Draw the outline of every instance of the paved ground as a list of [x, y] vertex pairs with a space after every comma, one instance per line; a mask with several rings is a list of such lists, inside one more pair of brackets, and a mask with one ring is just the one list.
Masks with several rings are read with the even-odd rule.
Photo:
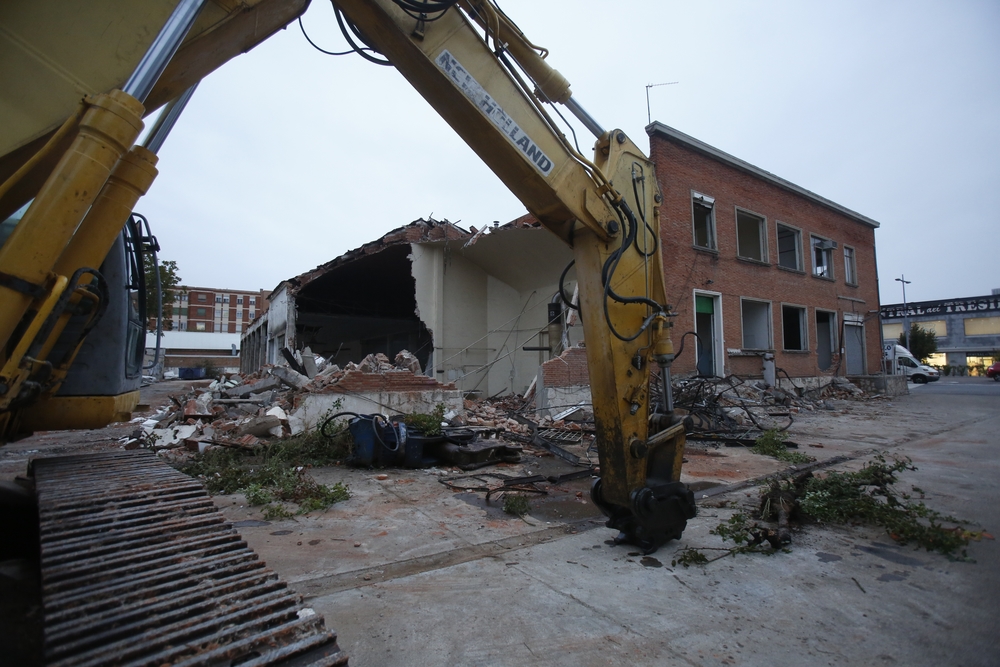
[[[476, 493], [451, 493], [432, 471], [393, 471], [382, 481], [373, 472], [330, 468], [314, 471], [320, 482], [346, 481], [354, 497], [327, 512], [268, 523], [238, 495], [217, 500], [253, 548], [336, 629], [353, 665], [484, 665], [995, 665], [1000, 644], [1000, 560], [995, 540], [971, 544], [972, 564], [896, 545], [876, 528], [810, 526], [795, 534], [790, 554], [728, 557], [705, 566], [671, 567], [672, 556], [680, 546], [714, 548], [722, 543], [708, 531], [736, 511], [732, 505], [755, 504], [756, 491], [750, 487], [719, 493], [740, 480], [779, 470], [782, 465], [740, 449], [697, 446], [688, 451], [687, 481], [699, 484], [700, 512], [680, 541], [645, 559], [626, 548], [608, 545], [611, 536], [584, 493], [587, 480], [560, 485], [523, 521], [511, 518]], [[1000, 527], [994, 507], [1000, 502], [1000, 399], [985, 379], [959, 378], [963, 383], [916, 386], [909, 396], [860, 403], [837, 401], [834, 410], [799, 414], [791, 431], [801, 450], [822, 460], [844, 455], [851, 460], [838, 467], [858, 467], [870, 451], [883, 450], [911, 457], [919, 469], [904, 480], [925, 490], [929, 506], [970, 520], [996, 533]], [[38, 436], [3, 453], [2, 474], [10, 474], [21, 452], [64, 447]], [[560, 463], [544, 458], [503, 472], [554, 472]]]

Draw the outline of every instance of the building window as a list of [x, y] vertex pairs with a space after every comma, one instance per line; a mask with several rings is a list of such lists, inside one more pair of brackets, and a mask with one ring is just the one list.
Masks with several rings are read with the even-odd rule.
[[964, 320], [964, 328], [966, 336], [983, 335], [995, 335], [1000, 334], [1000, 317], [981, 317], [979, 318], [968, 318]]
[[207, 309], [206, 308], [198, 307], [200, 308], [196, 308], [196, 316], [199, 317], [205, 317], [207, 313]]
[[204, 322], [197, 322], [193, 324], [196, 326], [195, 327], [195, 331], [205, 331], [206, 329], [206, 323]]
[[837, 243], [828, 239], [812, 236], [811, 241], [813, 261], [813, 276], [834, 280], [833, 261], [833, 250], [837, 247]]
[[742, 345], [744, 350], [765, 350], [772, 349], [771, 340], [771, 327], [770, 302], [743, 299], [741, 305], [743, 340]]
[[250, 297], [249, 300], [249, 304], [251, 305], [255, 305], [256, 301], [256, 298], [254, 297]]
[[237, 299], [237, 304], [241, 305], [242, 304], [244, 303], [244, 300], [242, 296], [238, 296]]
[[222, 297], [218, 295], [215, 298], [215, 302], [218, 303], [222, 303]]
[[255, 312], [254, 310], [250, 310], [249, 313], [249, 319], [252, 320], [255, 318]]
[[200, 302], [204, 302], [208, 299], [207, 298], [205, 294], [198, 294], [196, 299]]
[[767, 262], [765, 219], [752, 213], [737, 209], [736, 217], [737, 235], [737, 249], [739, 257], [761, 262]]
[[808, 350], [808, 339], [806, 327], [806, 308], [797, 306], [782, 305], [782, 319], [783, 349], [789, 351], [803, 351]]
[[714, 209], [714, 199], [700, 193], [692, 192], [693, 220], [693, 233], [694, 243], [696, 247], [713, 250], [717, 249], [715, 228]]
[[797, 229], [777, 222], [778, 265], [784, 268], [799, 271], [803, 271], [801, 248], [801, 232]]
[[846, 284], [854, 286], [858, 284], [857, 280], [856, 261], [855, 248], [846, 245], [844, 249], [845, 275], [845, 280]]
[[223, 298], [223, 303], [227, 303], [227, 305], [230, 301], [230, 299], [229, 295], [225, 295]]

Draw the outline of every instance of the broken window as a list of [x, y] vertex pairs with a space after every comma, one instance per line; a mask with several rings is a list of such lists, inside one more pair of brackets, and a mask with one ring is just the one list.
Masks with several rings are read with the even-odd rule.
[[813, 275], [819, 277], [834, 280], [833, 262], [832, 264], [833, 251], [837, 246], [837, 242], [812, 235], [811, 239], [813, 262]]
[[845, 273], [845, 282], [849, 285], [857, 285], [857, 277], [855, 253], [855, 249], [849, 246], [845, 246], [844, 249]]
[[694, 246], [712, 250], [717, 250], [716, 241], [714, 211], [714, 199], [698, 193], [692, 193]]
[[808, 349], [806, 326], [806, 308], [797, 306], [782, 305], [783, 349], [791, 351], [803, 351]]
[[743, 340], [743, 348], [750, 350], [764, 350], [771, 349], [771, 331], [770, 302], [743, 299], [741, 305]]
[[799, 230], [777, 222], [778, 265], [782, 267], [793, 270], [799, 271], [803, 271], [801, 252], [801, 233]]
[[765, 219], [752, 213], [737, 209], [736, 219], [737, 231], [737, 249], [739, 257], [762, 262], [766, 262], [766, 244]]

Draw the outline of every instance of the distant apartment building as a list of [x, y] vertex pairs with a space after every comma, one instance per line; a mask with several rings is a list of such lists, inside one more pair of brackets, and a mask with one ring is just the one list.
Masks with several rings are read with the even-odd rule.
[[269, 290], [248, 291], [188, 286], [180, 286], [174, 293], [173, 308], [169, 326], [164, 328], [181, 331], [215, 333], [242, 334], [250, 324], [267, 309]]

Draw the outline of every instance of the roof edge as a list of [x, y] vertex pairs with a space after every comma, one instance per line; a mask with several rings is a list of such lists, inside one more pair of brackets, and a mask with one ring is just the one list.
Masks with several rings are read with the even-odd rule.
[[654, 121], [645, 128], [648, 136], [658, 135], [681, 144], [711, 158], [757, 177], [781, 188], [811, 200], [816, 203], [852, 219], [857, 222], [875, 229], [880, 227], [880, 223], [797, 185], [705, 143], [658, 121]]

